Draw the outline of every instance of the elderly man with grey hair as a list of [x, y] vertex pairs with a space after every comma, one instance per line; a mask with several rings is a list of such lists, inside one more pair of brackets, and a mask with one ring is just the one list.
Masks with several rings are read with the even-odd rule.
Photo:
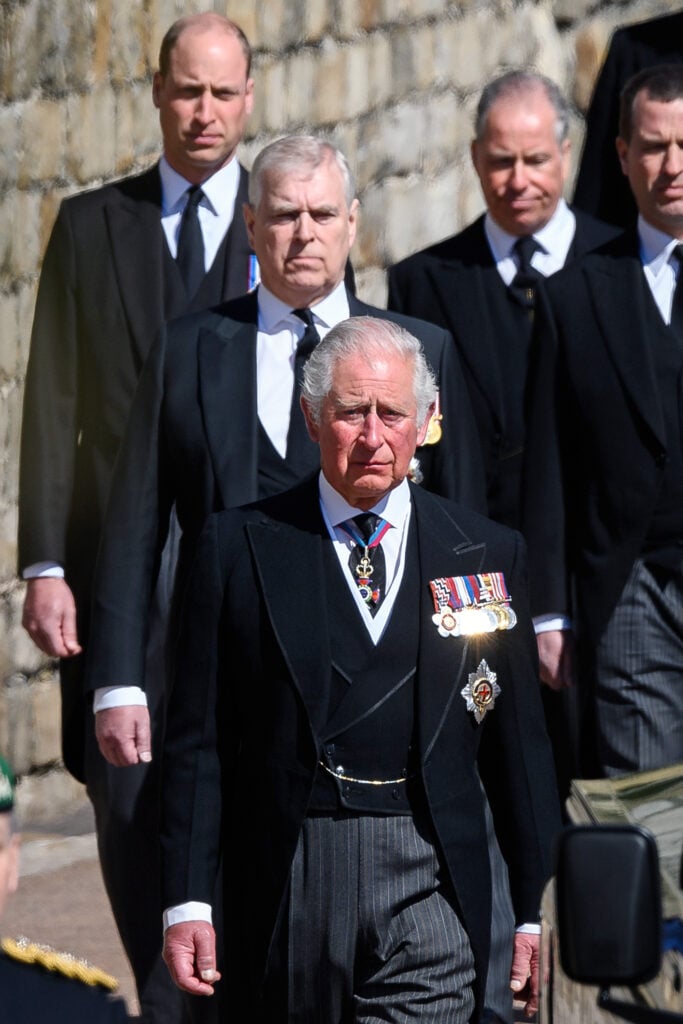
[[[340, 322], [320, 343], [306, 365], [301, 403], [310, 435], [320, 448], [320, 473], [267, 501], [209, 517], [188, 580], [177, 650], [165, 753], [163, 875], [166, 904], [165, 959], [177, 984], [190, 993], [210, 995], [221, 970], [236, 1021], [352, 1024], [419, 1019], [424, 1024], [462, 1024], [480, 1020], [489, 949], [491, 894], [484, 792], [488, 798], [508, 865], [518, 926], [535, 922], [559, 811], [537, 683], [534, 636], [527, 608], [522, 542], [519, 535], [409, 483], [411, 460], [429, 430], [435, 399], [434, 379], [417, 340], [395, 323], [364, 317]], [[532, 1014], [538, 998], [537, 936], [522, 927], [514, 940], [513, 988], [529, 987], [527, 1009]], [[210, 914], [219, 862], [222, 866], [224, 920], [230, 923], [224, 958], [217, 963]]]
[[[531, 342], [536, 291], [543, 279], [614, 237], [616, 230], [567, 205], [562, 195], [570, 169], [569, 110], [567, 102], [555, 83], [534, 71], [510, 70], [486, 85], [478, 102], [471, 153], [486, 207], [485, 213], [459, 233], [405, 259], [389, 270], [389, 308], [424, 318], [451, 331], [459, 351], [479, 429], [487, 481], [488, 515], [513, 528], [521, 527], [522, 471], [527, 419], [525, 396], [532, 354]], [[565, 795], [576, 766], [572, 763], [564, 698], [550, 692], [543, 696], [556, 755], [559, 785]]]

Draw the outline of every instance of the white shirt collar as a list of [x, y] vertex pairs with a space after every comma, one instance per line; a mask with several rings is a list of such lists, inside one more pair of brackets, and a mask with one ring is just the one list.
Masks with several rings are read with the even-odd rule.
[[[551, 219], [540, 229], [533, 233], [533, 237], [546, 253], [561, 255], [564, 260], [571, 244], [575, 229], [575, 216], [561, 197]], [[506, 258], [511, 256], [514, 245], [518, 241], [518, 236], [511, 235], [500, 227], [487, 211], [485, 218], [485, 232], [494, 258], [497, 263]]]
[[[375, 505], [369, 510], [385, 519], [392, 527], [400, 529], [410, 509], [411, 497], [408, 483], [405, 478], [401, 483], [390, 491]], [[350, 505], [330, 484], [321, 470], [319, 477], [320, 499], [324, 514], [332, 527], [335, 527], [358, 514], [362, 511]]]
[[[222, 214], [231, 218], [234, 207], [239, 184], [240, 171], [237, 159], [232, 158], [228, 163], [217, 171], [201, 185], [206, 201], [202, 203], [216, 215]], [[184, 205], [184, 196], [191, 184], [170, 166], [165, 156], [162, 155], [159, 165], [162, 195], [162, 212], [164, 216], [177, 211], [180, 205]]]
[[[285, 321], [291, 321], [293, 316], [291, 305], [285, 303], [276, 296], [264, 285], [260, 283], [257, 294], [258, 302], [259, 329], [267, 333], [271, 333], [281, 324]], [[345, 285], [342, 280], [330, 294], [311, 307], [314, 319], [327, 328], [331, 328], [341, 321], [349, 318], [349, 304]], [[293, 317], [296, 322], [300, 323], [297, 317]]]
[[639, 216], [637, 226], [640, 245], [640, 255], [643, 266], [649, 268], [655, 278], [669, 261], [673, 250], [681, 241], [654, 227]]

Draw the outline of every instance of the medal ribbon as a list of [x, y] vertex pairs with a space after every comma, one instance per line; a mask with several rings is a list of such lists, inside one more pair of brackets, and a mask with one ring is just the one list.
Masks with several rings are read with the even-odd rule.
[[430, 581], [430, 586], [436, 611], [447, 605], [454, 609], [479, 606], [492, 603], [509, 603], [511, 599], [502, 572], [469, 575], [465, 576], [440, 578]]

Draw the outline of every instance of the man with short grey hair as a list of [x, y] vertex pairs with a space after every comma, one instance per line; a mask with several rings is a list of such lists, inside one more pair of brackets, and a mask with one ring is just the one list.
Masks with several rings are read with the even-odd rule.
[[[520, 536], [407, 482], [412, 458], [429, 430], [436, 395], [434, 378], [416, 339], [394, 323], [361, 316], [342, 322], [328, 333], [306, 364], [301, 402], [311, 437], [319, 446], [321, 473], [286, 492], [247, 508], [211, 515], [199, 539], [184, 601], [165, 751], [164, 831], [165, 959], [177, 984], [196, 995], [211, 995], [219, 970], [224, 974], [235, 1019], [261, 1024], [283, 1021], [317, 1024], [418, 1020], [425, 1024], [467, 1024], [481, 1020], [492, 905], [484, 788], [509, 867], [517, 926], [511, 986], [523, 993], [529, 1015], [537, 1009], [539, 936], [533, 933], [559, 810], [537, 684], [534, 637], [527, 608]], [[224, 957], [216, 960], [210, 908], [221, 856], [225, 920], [231, 922]]]
[[[606, 242], [617, 231], [568, 206], [562, 196], [570, 167], [567, 102], [554, 82], [536, 72], [512, 69], [484, 87], [477, 109], [471, 154], [486, 205], [486, 213], [456, 235], [404, 260], [389, 270], [389, 308], [423, 318], [447, 328], [454, 337], [465, 373], [480, 435], [487, 479], [488, 515], [513, 528], [521, 527], [522, 469], [526, 427], [525, 394], [531, 356], [531, 341], [536, 291], [544, 279], [578, 257]], [[543, 695], [556, 757], [560, 790], [567, 795], [573, 768], [563, 697], [549, 692]]]

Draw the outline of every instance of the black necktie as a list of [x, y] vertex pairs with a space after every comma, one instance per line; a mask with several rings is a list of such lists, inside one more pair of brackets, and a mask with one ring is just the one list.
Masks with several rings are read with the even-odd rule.
[[297, 344], [294, 363], [294, 385], [290, 410], [290, 422], [287, 439], [287, 462], [300, 474], [315, 470], [319, 464], [319, 454], [317, 446], [309, 437], [300, 404], [300, 396], [304, 367], [309, 356], [320, 340], [310, 308], [292, 310], [305, 323], [306, 327], [303, 335]]
[[531, 259], [534, 253], [542, 248], [536, 241], [532, 235], [519, 237], [512, 248], [517, 258], [519, 266], [518, 272], [509, 287], [510, 294], [522, 305], [529, 310], [533, 310], [535, 299], [535, 290], [538, 282], [543, 276], [531, 263]]
[[203, 196], [202, 190], [197, 186], [191, 186], [187, 191], [188, 199], [183, 213], [178, 237], [177, 258], [177, 263], [184, 281], [187, 294], [189, 298], [193, 298], [197, 291], [205, 274], [204, 257], [204, 246], [197, 208]]
[[347, 522], [345, 528], [357, 543], [349, 555], [349, 568], [363, 599], [374, 617], [384, 597], [386, 582], [386, 567], [385, 558], [380, 541], [386, 525], [385, 521], [373, 513], [362, 513]]
[[678, 271], [672, 300], [671, 317], [670, 325], [679, 338], [683, 339], [683, 244], [679, 244], [674, 247], [671, 254], [678, 262]]

